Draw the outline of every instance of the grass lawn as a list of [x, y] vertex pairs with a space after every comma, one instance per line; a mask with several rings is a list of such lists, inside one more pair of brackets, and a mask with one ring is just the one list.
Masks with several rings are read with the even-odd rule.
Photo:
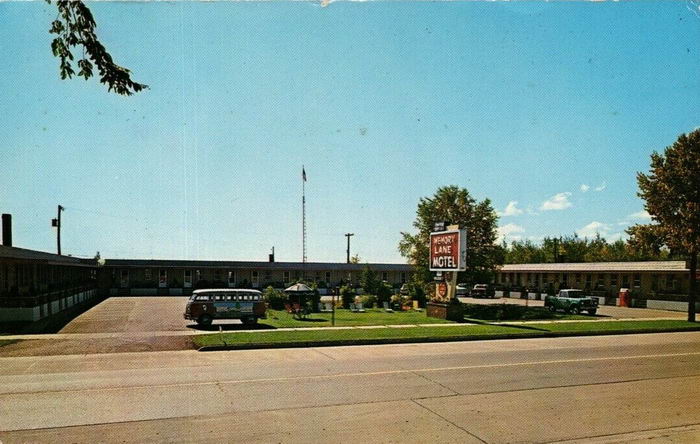
[[669, 331], [700, 330], [700, 323], [690, 323], [685, 321], [667, 320], [655, 321], [622, 321], [566, 323], [535, 323], [521, 326], [513, 325], [472, 325], [394, 328], [389, 327], [369, 329], [327, 330], [299, 331], [264, 331], [199, 335], [192, 338], [196, 346], [226, 346], [232, 348], [254, 348], [258, 347], [344, 345], [375, 343], [434, 342], [456, 340], [469, 340], [553, 336], [656, 332]]
[[[337, 309], [335, 315], [335, 326], [391, 325], [403, 324], [454, 323], [441, 319], [427, 317], [425, 311], [420, 312], [412, 311], [388, 313], [381, 309], [366, 309], [366, 313], [356, 313], [346, 309]], [[331, 313], [312, 313], [307, 320], [299, 320], [295, 318], [290, 314], [282, 310], [273, 310], [271, 309], [267, 311], [267, 319], [261, 319], [259, 323], [277, 328], [296, 327], [326, 327], [331, 326]]]

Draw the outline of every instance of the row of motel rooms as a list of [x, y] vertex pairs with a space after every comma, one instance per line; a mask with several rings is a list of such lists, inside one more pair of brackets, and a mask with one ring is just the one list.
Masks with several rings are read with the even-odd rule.
[[[108, 259], [101, 268], [93, 261], [12, 247], [0, 246], [0, 293], [6, 296], [28, 293], [30, 288], [35, 295], [68, 285], [80, 285], [98, 279], [100, 286], [114, 288], [137, 288], [142, 285], [153, 288], [193, 288], [199, 280], [233, 287], [246, 285], [255, 288], [264, 288], [268, 285], [283, 285], [303, 278], [332, 287], [349, 280], [357, 286], [364, 264], [326, 263], [254, 262], [143, 260]], [[556, 289], [575, 288], [607, 292], [612, 296], [621, 288], [638, 289], [644, 296], [650, 293], [687, 294], [689, 287], [688, 267], [684, 261], [651, 261], [645, 262], [522, 264], [504, 264], [495, 275], [495, 284], [507, 288], [515, 287], [545, 290], [551, 285]], [[411, 279], [412, 266], [404, 264], [369, 264], [380, 279], [397, 287]]]
[[193, 288], [202, 281], [214, 286], [265, 288], [270, 285], [281, 286], [293, 283], [300, 279], [324, 284], [329, 288], [337, 287], [341, 282], [351, 282], [355, 285], [359, 285], [359, 278], [366, 265], [376, 272], [377, 278], [397, 288], [411, 279], [412, 267], [405, 264], [360, 264], [326, 263], [274, 262], [195, 261], [107, 259], [104, 266], [110, 280], [107, 284], [112, 288], [137, 288], [141, 287], [152, 288]]
[[582, 289], [592, 291], [603, 291], [612, 296], [618, 293], [620, 287], [639, 291], [643, 296], [650, 293], [687, 294], [689, 287], [689, 270], [685, 261], [647, 261], [641, 262], [574, 263], [530, 264], [513, 264], [503, 265], [496, 277], [496, 284], [505, 288], [526, 288], [544, 291], [552, 287], [556, 290], [566, 288]]

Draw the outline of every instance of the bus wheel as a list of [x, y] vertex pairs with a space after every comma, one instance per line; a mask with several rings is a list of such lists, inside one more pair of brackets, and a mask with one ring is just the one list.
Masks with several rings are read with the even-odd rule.
[[212, 324], [212, 318], [211, 316], [207, 314], [202, 314], [197, 321], [197, 323], [204, 326], [208, 326]]
[[246, 317], [241, 319], [243, 324], [246, 325], [255, 325], [257, 322], [257, 317]]

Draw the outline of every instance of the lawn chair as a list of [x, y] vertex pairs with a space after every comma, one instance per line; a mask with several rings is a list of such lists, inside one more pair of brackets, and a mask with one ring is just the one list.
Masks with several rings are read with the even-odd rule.
[[333, 312], [333, 304], [331, 303], [325, 302], [327, 303], [323, 303], [324, 306], [321, 311], [324, 312], [328, 313]]
[[356, 308], [357, 312], [361, 313], [365, 313], [367, 311], [363, 308], [363, 304], [362, 303], [358, 303], [357, 305], [356, 303]]
[[350, 311], [352, 312], [356, 312], [358, 311], [356, 307], [356, 304], [355, 303], [351, 303], [350, 306]]
[[285, 303], [284, 305], [286, 313], [293, 314], [293, 310], [291, 305], [289, 303]]
[[383, 307], [385, 312], [389, 313], [393, 313], [394, 311], [393, 309], [389, 308], [389, 303], [387, 302], [383, 302]]

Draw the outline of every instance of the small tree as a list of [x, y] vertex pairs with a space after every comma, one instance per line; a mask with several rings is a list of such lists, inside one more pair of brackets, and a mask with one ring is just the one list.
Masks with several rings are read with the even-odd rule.
[[340, 294], [342, 302], [344, 308], [349, 308], [350, 304], [354, 302], [355, 294], [354, 290], [350, 287], [348, 286], [344, 286], [340, 288]]
[[389, 302], [391, 297], [393, 293], [393, 289], [388, 283], [384, 282], [379, 282], [376, 288], [376, 292], [378, 304], [381, 305], [385, 302]]
[[365, 293], [370, 294], [377, 294], [377, 288], [380, 283], [377, 278], [377, 273], [373, 270], [366, 264], [361, 274], [360, 279], [360, 283]]
[[674, 144], [666, 148], [663, 154], [655, 152], [651, 155], [651, 166], [649, 174], [638, 173], [637, 178], [639, 189], [638, 195], [645, 200], [645, 208], [652, 218], [652, 224], [632, 226], [627, 232], [631, 235], [630, 244], [657, 251], [664, 245], [670, 248], [671, 253], [686, 256], [689, 266], [688, 321], [695, 322], [695, 317], [697, 256], [700, 251], [700, 128], [688, 134], [681, 134]]
[[268, 286], [263, 293], [264, 300], [268, 303], [270, 308], [280, 310], [284, 308], [284, 304], [288, 302], [288, 298], [283, 292], [276, 290], [271, 286]]

